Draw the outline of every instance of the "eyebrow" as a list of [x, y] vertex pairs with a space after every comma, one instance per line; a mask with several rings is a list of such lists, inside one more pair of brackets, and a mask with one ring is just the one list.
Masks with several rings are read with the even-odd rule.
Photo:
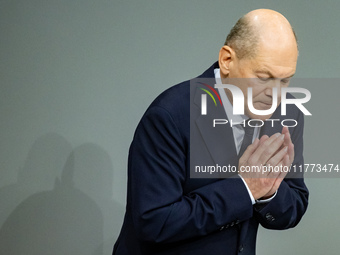
[[[266, 74], [270, 77], [272, 78], [276, 78], [275, 77], [269, 70], [259, 70], [255, 71], [255, 73], [259, 73]], [[281, 78], [283, 79], [287, 79], [292, 77], [296, 74], [295, 73], [287, 77]]]

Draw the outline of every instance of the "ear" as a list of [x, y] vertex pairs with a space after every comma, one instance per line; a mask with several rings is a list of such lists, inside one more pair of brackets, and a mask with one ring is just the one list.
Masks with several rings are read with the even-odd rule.
[[219, 65], [221, 74], [221, 78], [225, 78], [228, 77], [230, 71], [230, 67], [231, 67], [236, 56], [234, 50], [230, 47], [226, 45], [225, 45], [220, 49], [219, 56]]

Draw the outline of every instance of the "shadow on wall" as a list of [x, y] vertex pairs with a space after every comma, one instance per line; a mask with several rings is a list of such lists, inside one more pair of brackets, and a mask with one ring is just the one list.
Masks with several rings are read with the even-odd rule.
[[[17, 183], [0, 189], [1, 210], [0, 215], [0, 245], [2, 254], [11, 255], [23, 254], [30, 255], [63, 254], [83, 254], [95, 255], [104, 254], [105, 245], [104, 236], [104, 231], [106, 232], [106, 238], [111, 236], [115, 229], [114, 216], [117, 210], [123, 210], [113, 202], [112, 195], [113, 167], [109, 156], [105, 151], [95, 144], [84, 144], [72, 151], [70, 144], [62, 137], [56, 134], [47, 134], [36, 141], [29, 153], [24, 168], [19, 171]], [[104, 215], [107, 219], [104, 229]], [[109, 241], [111, 250], [113, 241]]]

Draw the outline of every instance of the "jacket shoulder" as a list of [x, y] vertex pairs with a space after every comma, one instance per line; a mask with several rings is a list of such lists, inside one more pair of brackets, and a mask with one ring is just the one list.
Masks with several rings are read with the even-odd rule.
[[189, 129], [190, 107], [190, 81], [188, 80], [173, 86], [169, 88], [160, 94], [151, 104], [147, 109], [146, 113], [155, 108], [159, 108], [163, 111], [167, 113], [172, 119], [177, 127], [181, 127], [185, 129]]

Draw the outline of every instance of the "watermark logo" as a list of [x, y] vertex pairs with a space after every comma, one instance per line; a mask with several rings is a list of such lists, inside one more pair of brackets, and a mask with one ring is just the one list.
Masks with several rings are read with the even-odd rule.
[[[217, 106], [217, 105], [216, 101], [214, 97], [210, 91], [204, 88], [199, 88], [202, 90], [207, 93], [207, 94], [203, 94], [201, 96], [201, 113], [202, 115], [206, 115], [207, 113], [207, 95], [208, 94], [212, 99], [214, 102], [215, 106]], [[199, 82], [198, 83], [203, 85], [210, 89], [216, 96], [218, 99], [222, 107], [222, 101], [219, 95], [215, 89], [211, 86], [205, 83]]]
[[[311, 98], [311, 94], [308, 90], [304, 88], [290, 87], [281, 88], [281, 115], [286, 115], [286, 109], [288, 104], [294, 104], [305, 115], [313, 115], [302, 105], [308, 102]], [[233, 115], [244, 115], [244, 95], [241, 89], [235, 85], [227, 84], [215, 84], [215, 88], [219, 88], [228, 89], [231, 93], [233, 97]], [[247, 100], [248, 107], [251, 112], [256, 115], [268, 115], [273, 113], [276, 109], [278, 101], [278, 89], [274, 87], [272, 90], [272, 105], [270, 109], [264, 110], [258, 110], [254, 108], [253, 103], [253, 96], [252, 89], [250, 86], [247, 91], [248, 95]], [[201, 98], [201, 115], [207, 115], [207, 95], [202, 93]], [[304, 94], [305, 98], [287, 98], [287, 93], [297, 93]], [[222, 102], [216, 90], [207, 84], [201, 83], [209, 88], [216, 94], [222, 106]], [[216, 100], [213, 96], [208, 90], [201, 88], [204, 91], [214, 100], [215, 106], [217, 106]]]

